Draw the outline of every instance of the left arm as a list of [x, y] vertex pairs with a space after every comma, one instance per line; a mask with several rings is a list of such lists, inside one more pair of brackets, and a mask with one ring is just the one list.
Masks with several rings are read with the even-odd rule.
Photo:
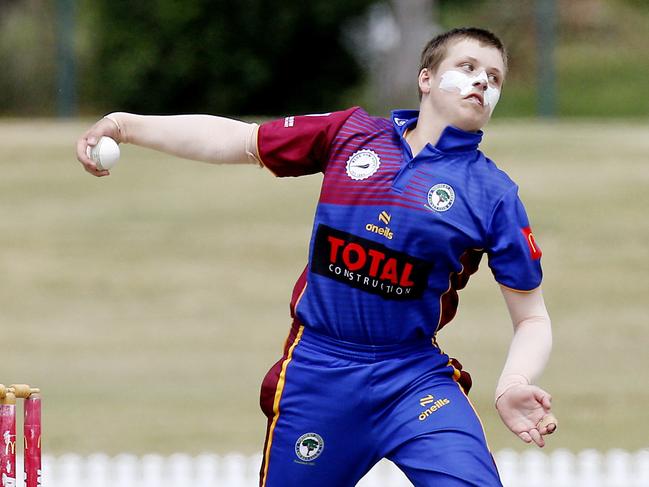
[[528, 293], [517, 292], [501, 286], [501, 290], [507, 305], [514, 327], [514, 332], [507, 359], [496, 389], [495, 406], [505, 425], [524, 441], [528, 443], [534, 442], [540, 447], [544, 446], [544, 435], [552, 433], [556, 427], [556, 423], [544, 424], [551, 411], [551, 395], [533, 384], [540, 376], [548, 360], [552, 345], [551, 321], [547, 312], [540, 287]]

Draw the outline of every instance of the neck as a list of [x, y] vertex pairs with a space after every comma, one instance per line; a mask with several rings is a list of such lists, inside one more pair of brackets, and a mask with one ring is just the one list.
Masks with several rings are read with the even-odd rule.
[[429, 143], [436, 145], [443, 131], [446, 127], [446, 124], [440, 121], [439, 117], [435, 117], [431, 111], [422, 103], [416, 127], [408, 132], [406, 139], [411, 148], [414, 157], [417, 154]]

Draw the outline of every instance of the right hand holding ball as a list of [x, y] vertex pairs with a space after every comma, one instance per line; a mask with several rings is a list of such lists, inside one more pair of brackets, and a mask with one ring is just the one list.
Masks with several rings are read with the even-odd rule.
[[88, 173], [97, 177], [107, 176], [110, 174], [109, 169], [115, 166], [120, 156], [120, 150], [117, 142], [123, 142], [120, 127], [117, 122], [113, 117], [106, 116], [94, 124], [90, 129], [77, 139], [76, 152], [77, 159]]
[[103, 135], [98, 141], [96, 145], [87, 147], [87, 156], [94, 161], [99, 170], [111, 170], [117, 163], [120, 156], [120, 150], [118, 144], [111, 138]]

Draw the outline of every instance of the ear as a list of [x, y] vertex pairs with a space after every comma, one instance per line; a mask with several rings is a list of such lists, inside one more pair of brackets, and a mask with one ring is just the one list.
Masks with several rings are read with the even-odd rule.
[[432, 88], [432, 74], [428, 68], [423, 68], [420, 72], [418, 78], [418, 85], [420, 90], [423, 95], [429, 94]]

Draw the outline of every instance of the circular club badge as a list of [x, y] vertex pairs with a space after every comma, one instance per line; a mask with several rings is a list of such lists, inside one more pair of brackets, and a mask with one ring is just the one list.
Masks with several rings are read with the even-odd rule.
[[364, 180], [376, 173], [380, 165], [380, 160], [378, 155], [373, 150], [363, 149], [352, 154], [348, 160], [346, 166], [346, 172], [349, 177], [354, 180]]
[[321, 436], [315, 433], [306, 433], [298, 439], [295, 445], [295, 453], [300, 460], [307, 461], [312, 461], [321, 455], [324, 448], [324, 441]]
[[455, 193], [453, 189], [450, 185], [441, 183], [442, 184], [437, 184], [430, 188], [427, 198], [429, 206], [434, 210], [440, 212], [447, 211], [453, 205], [455, 198]]

